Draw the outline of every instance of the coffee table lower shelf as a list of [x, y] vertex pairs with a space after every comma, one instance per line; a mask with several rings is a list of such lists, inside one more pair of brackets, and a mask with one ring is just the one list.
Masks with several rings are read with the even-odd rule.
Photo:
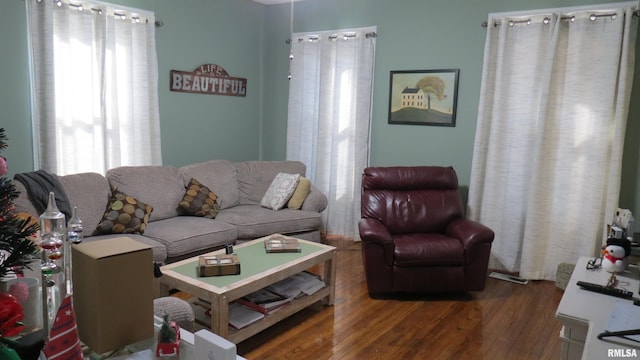
[[226, 337], [230, 342], [238, 343], [256, 334], [306, 308], [316, 303], [321, 302], [325, 305], [330, 305], [323, 302], [323, 299], [327, 298], [330, 293], [330, 288], [325, 287], [311, 296], [304, 296], [293, 300], [288, 304], [273, 312], [265, 315], [265, 317], [247, 326], [240, 329], [235, 329], [229, 326], [229, 331]]

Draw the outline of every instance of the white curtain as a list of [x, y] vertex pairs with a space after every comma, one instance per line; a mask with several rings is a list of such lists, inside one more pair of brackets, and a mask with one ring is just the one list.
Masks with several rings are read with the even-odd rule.
[[80, 1], [50, 1], [26, 0], [32, 77], [32, 114], [34, 130], [35, 162], [39, 168], [61, 175], [89, 171], [104, 173], [110, 168], [127, 165], [161, 165], [160, 132], [157, 85], [157, 61], [155, 43], [155, 21], [153, 13], [100, 2]]
[[496, 233], [490, 264], [492, 268], [518, 272], [524, 278], [554, 280], [558, 263], [576, 263], [578, 256], [595, 256], [604, 240], [606, 223], [610, 223], [619, 199], [622, 151], [632, 83], [637, 19], [632, 15], [638, 3], [616, 3], [588, 9], [584, 8], [544, 10], [531, 14], [493, 14], [489, 16], [485, 48], [483, 74], [469, 196], [469, 216], [491, 227]]
[[363, 169], [368, 165], [375, 44], [376, 27], [354, 29], [293, 34], [291, 46], [292, 55], [289, 94], [287, 140], [287, 159], [301, 161], [307, 165], [307, 174], [314, 184], [328, 196], [328, 205], [323, 217], [326, 233], [357, 238], [356, 223], [360, 216], [360, 188]]

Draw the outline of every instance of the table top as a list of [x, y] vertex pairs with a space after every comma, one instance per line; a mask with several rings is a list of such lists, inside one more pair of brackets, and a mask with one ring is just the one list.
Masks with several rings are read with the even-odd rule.
[[[585, 281], [606, 286], [611, 274], [601, 268], [589, 271], [586, 267], [588, 262], [591, 258], [584, 257], [579, 259], [556, 312], [556, 317], [564, 322], [581, 326], [588, 327], [582, 359], [607, 359], [610, 350], [629, 349], [628, 342], [618, 342], [616, 338], [598, 339], [596, 335], [607, 330], [611, 331], [623, 329], [609, 329], [613, 317], [622, 315], [626, 318], [633, 320], [631, 328], [640, 328], [640, 306], [634, 306], [633, 301], [584, 290], [577, 285], [577, 281]], [[637, 265], [633, 264], [625, 271], [617, 275], [618, 288], [634, 292], [634, 298], [639, 298], [640, 277]], [[620, 309], [624, 310], [624, 314], [614, 313]]]
[[[319, 243], [298, 239], [301, 246], [301, 253], [266, 253], [264, 246], [264, 241], [268, 236], [234, 246], [234, 250], [240, 261], [241, 273], [237, 275], [231, 275], [204, 277], [199, 277], [197, 268], [199, 256], [187, 259], [161, 267], [163, 277], [167, 276], [216, 294], [224, 294], [249, 284], [260, 283], [261, 279], [280, 273], [287, 269], [294, 269], [290, 275], [303, 270], [310, 260], [315, 260], [319, 257], [329, 257], [335, 251], [335, 247]], [[226, 250], [222, 249], [205, 255], [218, 254], [223, 254]]]

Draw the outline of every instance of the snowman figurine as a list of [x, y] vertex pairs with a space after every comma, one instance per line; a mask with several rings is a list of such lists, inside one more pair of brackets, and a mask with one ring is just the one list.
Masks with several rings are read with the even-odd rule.
[[611, 274], [606, 286], [610, 288], [615, 288], [617, 284], [617, 279], [616, 274], [625, 270], [628, 265], [628, 257], [631, 251], [630, 241], [626, 239], [609, 238], [603, 248], [602, 255], [602, 268]]

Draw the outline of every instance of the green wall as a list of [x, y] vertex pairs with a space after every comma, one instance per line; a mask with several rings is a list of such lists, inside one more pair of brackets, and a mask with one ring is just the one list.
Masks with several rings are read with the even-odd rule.
[[[295, 3], [294, 32], [301, 32], [374, 26], [378, 28], [374, 83], [371, 164], [380, 166], [425, 164], [452, 165], [457, 169], [462, 186], [469, 183], [486, 30], [481, 25], [488, 13], [615, 2], [603, 0], [490, 0], [478, 1], [456, 0], [409, 0], [387, 1], [359, 0], [306, 0]], [[154, 11], [165, 26], [157, 29], [160, 110], [164, 164], [177, 166], [209, 159], [245, 160], [250, 159], [278, 160], [285, 157], [288, 86], [288, 49], [290, 4], [263, 6], [247, 0], [112, 0], [111, 2]], [[0, 42], [2, 46], [0, 74], [6, 90], [0, 100], [3, 114], [0, 118], [0, 126], [5, 127], [10, 138], [9, 147], [4, 154], [8, 158], [10, 174], [33, 170], [27, 56], [26, 20], [24, 2], [33, 0], [0, 1]], [[445, 69], [460, 68], [460, 77], [456, 127], [443, 127], [387, 124], [389, 77], [390, 70]], [[244, 98], [180, 93], [168, 91], [170, 70], [191, 70], [205, 62], [223, 66], [231, 76], [248, 78], [248, 95]], [[636, 199], [639, 126], [630, 121], [625, 151], [622, 205], [634, 209], [640, 201]], [[640, 110], [633, 104], [630, 119], [637, 119]]]

